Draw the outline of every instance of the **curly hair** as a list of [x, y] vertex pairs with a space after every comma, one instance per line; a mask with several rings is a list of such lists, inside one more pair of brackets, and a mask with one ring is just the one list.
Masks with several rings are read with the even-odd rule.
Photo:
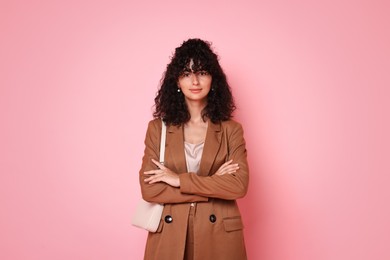
[[[155, 110], [153, 114], [154, 118], [162, 118], [169, 125], [179, 125], [190, 121], [190, 115], [186, 105], [184, 95], [177, 91], [178, 87], [177, 83], [180, 76], [186, 71], [191, 70], [195, 72], [200, 71], [207, 71], [212, 77], [211, 90], [207, 96], [207, 103], [202, 112], [202, 119], [208, 118], [214, 123], [225, 121], [232, 118], [232, 113], [236, 108], [230, 87], [227, 81], [226, 76], [221, 67], [218, 60], [218, 56], [211, 50], [211, 43], [198, 39], [191, 39], [184, 41], [181, 46], [175, 49], [175, 52], [161, 80], [161, 85], [155, 98]], [[193, 63], [192, 68], [188, 68], [192, 59]]]

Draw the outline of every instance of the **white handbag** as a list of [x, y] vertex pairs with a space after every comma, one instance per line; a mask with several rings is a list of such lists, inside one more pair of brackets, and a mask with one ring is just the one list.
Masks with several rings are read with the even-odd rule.
[[[132, 219], [132, 225], [146, 230], [150, 232], [156, 232], [160, 222], [164, 205], [157, 203], [151, 203], [141, 199], [137, 205], [135, 212]], [[165, 146], [166, 138], [166, 125], [162, 120], [162, 127], [160, 147], [160, 155], [159, 162], [164, 163]]]

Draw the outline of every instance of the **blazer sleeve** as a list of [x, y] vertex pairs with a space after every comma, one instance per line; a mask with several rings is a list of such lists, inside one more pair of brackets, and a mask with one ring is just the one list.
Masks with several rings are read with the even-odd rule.
[[228, 133], [227, 141], [228, 149], [228, 159], [233, 159], [233, 163], [238, 163], [240, 169], [233, 174], [217, 175], [213, 174], [208, 176], [202, 176], [191, 173], [184, 173], [180, 175], [180, 189], [182, 193], [193, 194], [203, 196], [223, 199], [228, 200], [232, 200], [240, 198], [246, 195], [249, 181], [249, 172], [247, 160], [247, 154], [242, 126], [237, 123], [233, 128], [230, 134]]
[[159, 155], [161, 132], [161, 120], [157, 119], [149, 122], [148, 127], [146, 134], [145, 141], [145, 146], [144, 155], [142, 160], [142, 164], [141, 168], [139, 172], [139, 180], [143, 199], [149, 202], [162, 203], [176, 203], [193, 202], [208, 201], [208, 198], [200, 195], [182, 193], [179, 188], [171, 186], [167, 184], [162, 182], [151, 184], [145, 183], [144, 180], [148, 177], [143, 173], [146, 171], [156, 169], [156, 165], [151, 161], [152, 158], [159, 161]]

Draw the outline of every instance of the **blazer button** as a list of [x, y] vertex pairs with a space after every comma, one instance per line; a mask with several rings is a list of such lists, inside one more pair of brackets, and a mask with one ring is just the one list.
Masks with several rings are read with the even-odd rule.
[[211, 214], [209, 218], [209, 219], [211, 223], [215, 223], [216, 221], [216, 216], [213, 214]]
[[165, 219], [165, 222], [169, 224], [170, 223], [174, 220], [173, 219], [170, 215], [166, 215], [168, 216], [165, 216], [164, 221]]

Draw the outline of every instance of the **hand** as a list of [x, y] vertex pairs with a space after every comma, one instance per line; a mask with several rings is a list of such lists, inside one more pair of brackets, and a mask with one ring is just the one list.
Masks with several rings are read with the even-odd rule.
[[238, 164], [232, 164], [233, 160], [229, 160], [220, 166], [220, 167], [215, 174], [220, 176], [226, 174], [231, 174], [236, 172], [239, 168]]
[[159, 182], [164, 182], [169, 185], [175, 187], [180, 187], [180, 180], [178, 175], [165, 166], [159, 162], [153, 159], [152, 160], [152, 161], [159, 169], [147, 171], [143, 173], [149, 176], [149, 177], [144, 180], [147, 183], [151, 184]]

